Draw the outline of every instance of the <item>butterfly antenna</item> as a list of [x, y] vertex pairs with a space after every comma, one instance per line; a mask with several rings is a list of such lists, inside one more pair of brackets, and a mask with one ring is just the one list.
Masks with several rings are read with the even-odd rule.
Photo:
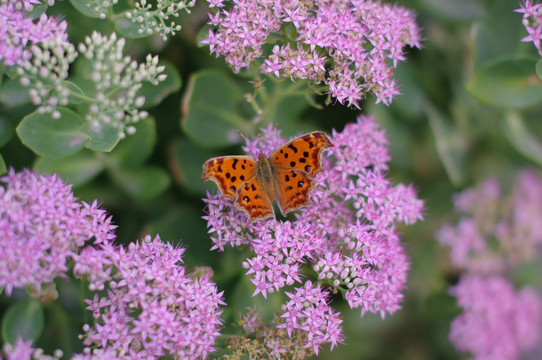
[[247, 138], [242, 131], [238, 130], [237, 129], [238, 134], [246, 141], [244, 142], [248, 142], [248, 139]]

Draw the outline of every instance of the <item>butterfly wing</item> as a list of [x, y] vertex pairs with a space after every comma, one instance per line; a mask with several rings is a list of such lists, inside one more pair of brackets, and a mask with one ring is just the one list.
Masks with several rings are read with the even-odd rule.
[[259, 219], [265, 219], [270, 217], [274, 217], [274, 212], [271, 200], [260, 183], [257, 177], [255, 177], [241, 185], [238, 191], [235, 201], [235, 206], [249, 215], [251, 221]]
[[324, 149], [332, 145], [325, 132], [312, 132], [301, 136], [277, 148], [269, 157], [269, 162], [276, 175], [274, 179], [275, 199], [281, 210], [284, 215], [290, 212], [310, 203], [309, 196], [310, 191], [313, 185], [313, 181], [310, 177], [318, 173], [322, 170], [321, 165], [321, 154]]
[[293, 169], [295, 170], [279, 170], [275, 179], [275, 199], [283, 215], [286, 215], [287, 213], [309, 204], [310, 203], [309, 194], [313, 186], [313, 182], [305, 172]]
[[257, 163], [254, 158], [247, 156], [223, 156], [209, 159], [203, 165], [203, 172], [202, 181], [210, 180], [216, 183], [224, 198], [232, 199], [235, 198], [237, 191], [242, 184], [246, 182], [254, 179], [256, 175]]
[[270, 155], [269, 160], [271, 166], [278, 170], [292, 170], [294, 169], [302, 171], [312, 177], [322, 170], [320, 157], [323, 150], [328, 147], [333, 146], [324, 132], [312, 132], [301, 136], [279, 147]]

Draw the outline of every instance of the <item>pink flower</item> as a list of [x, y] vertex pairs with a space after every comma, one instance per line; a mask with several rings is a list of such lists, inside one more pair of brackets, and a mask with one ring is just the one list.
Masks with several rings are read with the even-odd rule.
[[523, 20], [522, 22], [525, 27], [527, 31], [528, 35], [521, 40], [524, 42], [533, 42], [540, 55], [542, 56], [541, 40], [542, 38], [542, 14], [540, 11], [541, 4], [537, 0], [535, 4], [532, 0], [526, 0], [520, 3], [520, 9], [515, 10], [516, 12], [523, 13]]
[[7, 343], [3, 345], [3, 354], [6, 360], [26, 360], [31, 359], [35, 349], [32, 346], [32, 340], [27, 341], [23, 341], [23, 338], [18, 338], [14, 345]]
[[342, 321], [339, 316], [328, 303], [328, 292], [322, 290], [320, 286], [314, 287], [311, 281], [307, 281], [303, 287], [294, 289], [295, 293], [285, 292], [290, 299], [287, 303], [283, 305], [284, 313], [280, 316], [286, 321], [276, 327], [281, 328], [285, 328], [291, 338], [293, 332], [299, 330], [305, 332], [308, 340], [304, 347], [312, 347], [316, 355], [317, 355], [321, 343], [331, 342], [331, 349], [344, 339], [341, 325]]
[[441, 244], [450, 248], [450, 255], [453, 265], [473, 273], [484, 274], [504, 271], [507, 267], [515, 265], [533, 258], [537, 246], [542, 243], [542, 224], [539, 219], [542, 214], [542, 179], [532, 171], [524, 171], [519, 174], [513, 187], [509, 193], [504, 194], [499, 183], [496, 179], [489, 179], [475, 188], [468, 189], [455, 196], [454, 204], [461, 217], [456, 225], [445, 224], [436, 234]]
[[499, 276], [483, 277], [472, 275], [464, 275], [456, 286], [452, 287], [450, 291], [457, 299], [458, 305], [463, 309], [463, 313], [454, 319], [451, 324], [450, 339], [459, 350], [471, 353], [476, 360], [514, 360], [520, 358], [520, 353], [536, 347], [540, 336], [540, 323], [542, 319], [542, 299], [533, 289], [526, 287], [517, 292], [506, 279]]
[[[204, 42], [210, 45], [210, 52], [223, 57], [237, 72], [258, 59], [262, 63], [260, 72], [293, 79], [309, 79], [316, 83], [324, 83], [337, 101], [358, 107], [359, 102], [367, 93], [372, 92], [377, 96], [377, 102], [389, 104], [398, 91], [393, 76], [393, 70], [398, 62], [405, 60], [403, 46], [420, 47], [420, 31], [414, 20], [414, 13], [404, 8], [368, 0], [305, 1], [301, 0], [275, 1], [268, 0], [262, 1], [241, 0], [230, 2], [231, 6], [209, 12], [210, 24], [216, 27]], [[264, 53], [263, 48], [268, 43], [275, 44], [272, 53], [265, 58], [261, 58]], [[278, 38], [274, 35], [283, 33], [292, 34], [285, 38]], [[215, 8], [216, 0], [209, 0], [210, 6]], [[223, 7], [227, 2], [221, 1]]]
[[161, 242], [158, 235], [153, 241], [148, 235], [143, 241], [131, 244], [126, 248], [106, 244], [97, 249], [87, 247], [78, 258], [73, 271], [78, 276], [87, 278], [90, 290], [96, 293], [93, 298], [85, 300], [95, 320], [95, 327], [85, 326], [84, 343], [87, 347], [125, 359], [154, 358], [164, 356], [193, 359], [206, 357], [215, 350], [214, 345], [219, 334], [221, 309], [219, 305], [224, 305], [222, 294], [210, 279], [208, 274], [198, 277], [187, 273], [182, 265], [183, 248], [173, 248], [170, 244]]
[[[331, 140], [334, 146], [325, 150], [322, 157], [323, 171], [314, 178], [316, 183], [311, 193], [312, 204], [299, 210], [291, 220], [270, 220], [250, 222], [247, 216], [233, 207], [231, 200], [222, 199], [220, 194], [209, 195], [204, 200], [208, 205], [206, 218], [213, 243], [213, 249], [223, 250], [225, 246], [248, 246], [253, 253], [243, 264], [254, 285], [253, 296], [261, 293], [264, 297], [275, 291], [279, 291], [288, 286], [313, 286], [300, 271], [305, 264], [310, 265], [320, 284], [342, 291], [351, 308], [361, 308], [361, 313], [368, 311], [383, 314], [395, 312], [399, 307], [409, 268], [407, 255], [396, 230], [397, 223], [411, 224], [422, 218], [421, 214], [423, 202], [417, 199], [414, 188], [400, 184], [394, 186], [386, 176], [388, 156], [386, 135], [370, 117], [360, 116], [357, 123], [347, 125], [343, 132], [334, 132]], [[271, 125], [252, 141], [248, 140], [245, 149], [249, 155], [256, 157], [261, 153], [267, 155], [278, 146], [285, 142]], [[318, 343], [331, 342], [333, 347], [339, 338], [323, 334]]]
[[22, 288], [30, 284], [39, 289], [42, 284], [51, 283], [56, 276], [65, 276], [68, 258], [76, 258], [81, 248], [91, 239], [94, 244], [107, 243], [115, 238], [113, 230], [117, 227], [111, 224], [111, 219], [104, 210], [99, 209], [96, 202], [90, 204], [78, 202], [71, 190], [71, 185], [67, 185], [56, 175], [42, 176], [27, 170], [17, 173], [12, 169], [0, 181], [7, 185], [0, 188], [0, 287], [5, 287], [6, 294], [10, 295], [13, 288]]
[[22, 66], [24, 62], [32, 57], [32, 53], [28, 45], [47, 41], [60, 40], [67, 43], [68, 36], [66, 31], [67, 23], [48, 16], [44, 13], [37, 20], [29, 17], [29, 13], [32, 9], [34, 4], [40, 4], [40, 1], [32, 0], [26, 0], [24, 1], [7, 1], [0, 4], [0, 33], [0, 59], [6, 66], [17, 65]]

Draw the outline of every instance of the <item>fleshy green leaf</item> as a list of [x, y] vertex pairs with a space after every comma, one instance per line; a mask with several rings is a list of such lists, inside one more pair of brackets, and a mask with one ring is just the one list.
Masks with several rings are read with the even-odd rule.
[[4, 341], [13, 345], [20, 336], [24, 341], [28, 340], [37, 340], [41, 334], [44, 326], [44, 316], [41, 304], [36, 300], [19, 300], [18, 302], [11, 305], [5, 314], [2, 321], [2, 336]]
[[7, 168], [4, 160], [1, 154], [0, 155], [0, 175], [2, 175], [6, 173], [7, 172]]
[[190, 77], [183, 103], [183, 115], [181, 122], [186, 133], [196, 142], [207, 147], [221, 147], [239, 143], [241, 138], [237, 131], [239, 130], [245, 133], [249, 133], [251, 129], [250, 123], [244, 120], [240, 114], [239, 107], [243, 97], [242, 91], [230, 77], [220, 72], [214, 71], [201, 71]]
[[172, 171], [175, 181], [179, 183], [189, 191], [199, 195], [204, 194], [206, 190], [212, 189], [217, 187], [211, 182], [201, 182], [202, 172], [202, 164], [208, 159], [216, 155], [216, 154], [210, 151], [203, 149], [187, 139], [182, 140], [176, 141], [171, 150], [171, 154], [173, 167]]
[[83, 96], [84, 96], [84, 93], [82, 89], [76, 84], [70, 81], [66, 81], [64, 82], [66, 86], [70, 91], [69, 102], [69, 103], [74, 104], [80, 104], [83, 100], [75, 96], [73, 96], [77, 94]]
[[98, 18], [100, 17], [99, 13], [93, 10], [90, 5], [88, 0], [70, 0], [70, 1], [75, 8], [84, 15], [91, 18]]
[[524, 29], [521, 20], [521, 15], [513, 11], [518, 8], [518, 4], [511, 1], [495, 1], [486, 3], [483, 20], [476, 22], [472, 28], [473, 50], [471, 51], [473, 58], [473, 62], [475, 69], [489, 61], [492, 61], [500, 57], [507, 56], [518, 53], [518, 49], [522, 46], [521, 40]]
[[504, 132], [509, 140], [517, 150], [519, 152], [539, 165], [542, 165], [542, 145], [529, 129], [527, 127], [522, 117], [517, 112], [510, 112], [506, 114], [504, 125]]
[[166, 79], [157, 85], [154, 85], [149, 82], [144, 82], [143, 85], [136, 95], [145, 95], [145, 103], [143, 108], [147, 109], [159, 104], [164, 98], [170, 94], [179, 90], [181, 86], [181, 77], [175, 66], [168, 62], [162, 62], [158, 65], [164, 65], [165, 67], [163, 74], [167, 75]]
[[9, 106], [18, 106], [29, 102], [30, 98], [28, 92], [28, 88], [20, 84], [19, 78], [15, 78], [13, 79], [9, 79], [3, 83], [0, 92], [0, 101], [5, 104]]
[[90, 124], [86, 123], [81, 129], [84, 134], [88, 135], [90, 139], [86, 144], [85, 147], [92, 150], [96, 151], [105, 152], [109, 152], [114, 149], [120, 140], [119, 135], [119, 130], [103, 124], [99, 130], [93, 130]]
[[484, 14], [484, 9], [478, 2], [469, 0], [425, 0], [423, 2], [425, 7], [436, 15], [448, 19], [453, 20], [470, 21], [481, 18]]
[[98, 174], [104, 170], [104, 162], [94, 153], [88, 150], [83, 150], [73, 155], [62, 159], [38, 158], [33, 167], [34, 169], [42, 173], [55, 173], [59, 175], [68, 182], [76, 187], [84, 184], [95, 178]]
[[40, 17], [41, 14], [45, 13], [48, 7], [48, 5], [46, 4], [34, 4], [33, 8], [29, 15], [28, 16], [35, 19], [39, 17]]
[[0, 147], [1, 147], [7, 144], [11, 139], [13, 135], [14, 131], [13, 125], [8, 121], [8, 119], [0, 115]]
[[541, 80], [542, 78], [542, 59], [540, 60], [538, 60], [536, 64], [536, 68], [535, 69], [536, 73]]
[[437, 151], [447, 173], [452, 183], [459, 186], [464, 180], [464, 169], [462, 165], [462, 160], [464, 156], [465, 140], [462, 136], [454, 132], [452, 127], [447, 125], [444, 115], [439, 112], [431, 105], [427, 105], [426, 112], [433, 134], [434, 134]]
[[41, 156], [52, 158], [62, 158], [74, 154], [83, 148], [88, 140], [87, 136], [80, 131], [81, 127], [84, 123], [83, 119], [77, 114], [70, 109], [58, 107], [58, 111], [62, 114], [60, 119], [53, 119], [50, 114], [40, 114], [35, 112], [25, 117], [18, 126], [16, 130], [22, 142], [37, 154]]
[[139, 199], [148, 199], [153, 198], [161, 194], [169, 187], [171, 181], [167, 172], [161, 168], [151, 166], [127, 170], [123, 169], [114, 171], [113, 174], [115, 180], [126, 192]]
[[468, 91], [478, 100], [489, 105], [501, 108], [521, 109], [526, 108], [539, 103], [542, 101], [542, 83], [535, 71], [536, 61], [529, 58], [514, 58], [512, 59], [502, 59], [490, 62], [483, 66], [475, 70], [474, 74], [467, 84]]
[[134, 22], [129, 19], [122, 17], [116, 21], [115, 25], [118, 32], [123, 36], [127, 38], [135, 39], [147, 37], [153, 35], [144, 32], [140, 32], [140, 25], [138, 22]]
[[294, 82], [282, 79], [279, 80], [270, 75], [265, 82], [266, 85], [264, 90], [266, 94], [261, 101], [263, 124], [278, 124], [283, 131], [288, 132], [287, 128], [291, 127], [295, 129], [298, 125], [296, 121], [301, 113], [308, 108], [309, 104], [307, 100], [307, 91], [308, 83], [305, 81], [298, 81]]
[[120, 167], [125, 168], [132, 168], [144, 163], [147, 158], [151, 155], [155, 145], [156, 139], [156, 126], [154, 118], [150, 117], [134, 125], [136, 128], [136, 134], [128, 136], [119, 143], [115, 149], [111, 152], [110, 157], [116, 160]]

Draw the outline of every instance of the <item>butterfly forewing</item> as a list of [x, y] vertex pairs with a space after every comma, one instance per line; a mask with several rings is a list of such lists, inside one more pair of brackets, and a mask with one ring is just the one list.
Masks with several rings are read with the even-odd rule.
[[242, 184], [255, 178], [257, 163], [255, 159], [249, 156], [223, 156], [209, 159], [204, 163], [202, 181], [211, 180], [216, 183], [219, 189], [222, 193], [223, 197], [231, 199], [235, 197], [237, 191]]
[[309, 176], [313, 176], [321, 171], [320, 158], [322, 150], [332, 145], [327, 136], [324, 132], [312, 132], [299, 137], [281, 146], [274, 151], [269, 158], [271, 165], [278, 170], [289, 170], [294, 169], [306, 172]]

